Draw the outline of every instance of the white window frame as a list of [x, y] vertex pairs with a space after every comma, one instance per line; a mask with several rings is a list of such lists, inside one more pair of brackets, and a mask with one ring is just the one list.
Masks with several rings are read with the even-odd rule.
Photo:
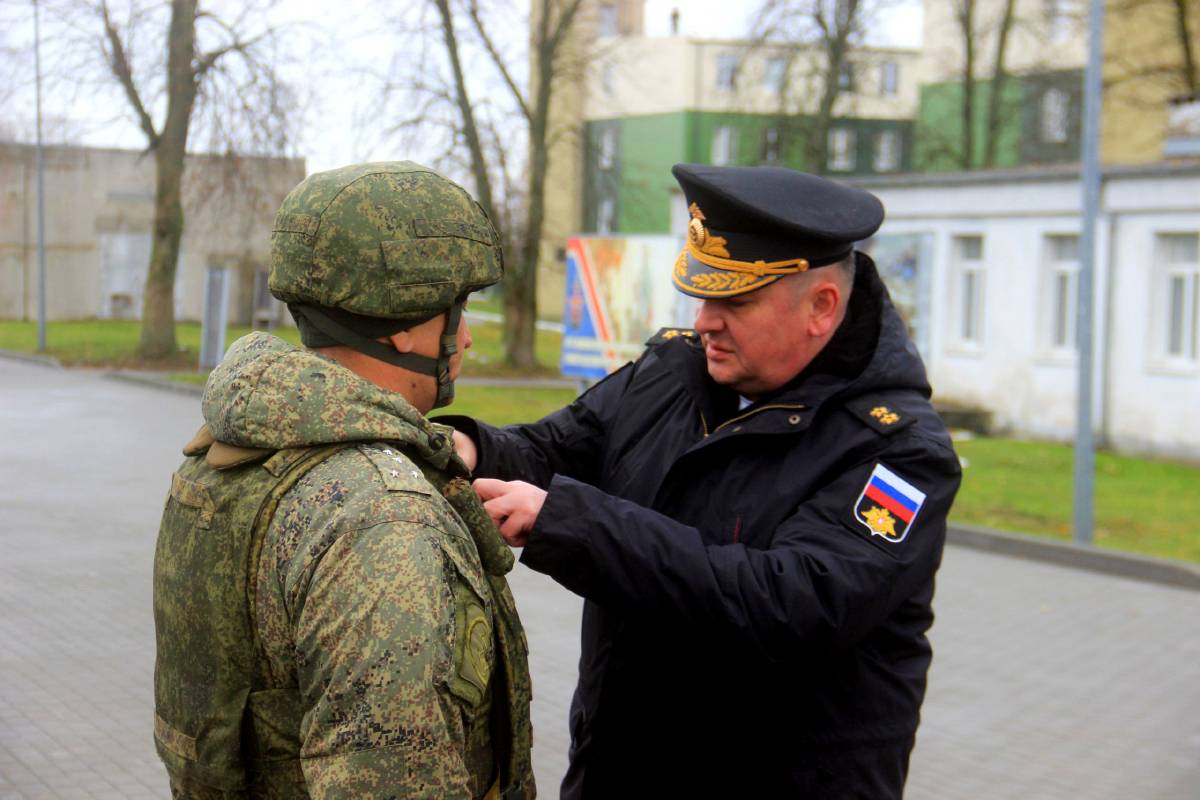
[[851, 60], [844, 60], [839, 67], [838, 78], [838, 87], [840, 91], [851, 93], [855, 92], [856, 80], [856, 66]]
[[597, 219], [596, 230], [598, 234], [607, 235], [613, 233], [613, 225], [615, 214], [615, 202], [613, 198], [609, 197], [605, 197], [600, 199], [597, 209]]
[[[1070, 232], [1044, 234], [1043, 242], [1041, 306], [1039, 316], [1040, 339], [1045, 354], [1057, 360], [1074, 361], [1077, 351], [1078, 327], [1078, 287], [1081, 243], [1078, 234]], [[1073, 247], [1074, 253], [1062, 252]]]
[[854, 170], [856, 166], [856, 160], [857, 138], [855, 129], [838, 126], [830, 129], [828, 133], [827, 144], [827, 170], [845, 172]]
[[725, 53], [717, 55], [716, 62], [716, 88], [720, 91], [732, 91], [736, 88], [737, 76], [739, 65], [739, 57], [734, 54]]
[[885, 61], [880, 64], [880, 96], [887, 97], [895, 97], [898, 93], [899, 64], [894, 61]]
[[782, 56], [771, 56], [766, 58], [764, 65], [762, 86], [764, 91], [773, 95], [777, 95], [782, 91], [787, 69], [788, 58]]
[[[949, 341], [960, 351], [981, 352], [985, 341], [986, 305], [986, 272], [984, 256], [986, 243], [982, 234], [966, 233], [953, 236], [951, 240], [951, 313], [948, 318], [951, 326]], [[968, 242], [978, 242], [978, 253], [968, 252]]]
[[[1151, 338], [1156, 342], [1155, 353], [1160, 365], [1169, 369], [1193, 372], [1200, 367], [1200, 232], [1161, 232], [1156, 235], [1156, 246], [1155, 307], [1149, 317], [1157, 329]], [[1191, 240], [1191, 253], [1179, 253], [1172, 245], [1172, 240]]]
[[1042, 142], [1050, 144], [1062, 144], [1067, 142], [1069, 137], [1070, 97], [1066, 91], [1057, 87], [1050, 87], [1043, 92], [1039, 104], [1039, 135]]
[[602, 88], [606, 95], [612, 96], [615, 92], [615, 76], [616, 68], [614, 62], [608, 62], [603, 65], [601, 71], [601, 82]]
[[615, 162], [616, 146], [616, 130], [612, 127], [606, 127], [601, 129], [599, 137], [597, 163], [600, 170], [609, 170], [613, 168]]
[[722, 125], [714, 130], [711, 147], [711, 164], [719, 166], [729, 165], [736, 162], [738, 139], [738, 130], [732, 126]]
[[781, 139], [778, 128], [774, 127], [767, 127], [763, 133], [763, 141], [762, 162], [768, 164], [776, 164], [780, 162], [781, 143]]
[[597, 17], [598, 35], [602, 37], [615, 36], [619, 33], [619, 12], [616, 2], [601, 2], [597, 10]]
[[893, 172], [899, 170], [901, 160], [900, 131], [893, 128], [888, 128], [878, 132], [875, 137], [872, 161], [872, 167], [875, 172]]

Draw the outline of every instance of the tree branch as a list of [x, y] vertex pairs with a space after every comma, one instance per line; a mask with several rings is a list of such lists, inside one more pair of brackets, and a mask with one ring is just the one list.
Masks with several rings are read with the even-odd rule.
[[159, 141], [159, 134], [141, 99], [133, 79], [132, 70], [119, 32], [111, 19], [107, 2], [101, 2], [101, 12], [106, 37], [110, 50], [108, 61], [111, 71], [122, 87], [138, 119], [139, 125], [147, 137], [149, 149], [154, 149]]
[[468, 13], [476, 32], [512, 95], [520, 110], [527, 120], [531, 118], [531, 113], [525, 98], [516, 84], [491, 38], [485, 29], [480, 18], [477, 0], [471, 0], [468, 4]]

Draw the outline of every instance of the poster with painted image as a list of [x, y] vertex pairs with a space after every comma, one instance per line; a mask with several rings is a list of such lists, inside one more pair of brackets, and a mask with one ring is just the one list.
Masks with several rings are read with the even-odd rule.
[[928, 309], [928, 285], [932, 255], [933, 235], [926, 232], [881, 234], [858, 244], [858, 248], [873, 259], [895, 305], [919, 351], [926, 354]]
[[568, 240], [566, 250], [566, 282], [564, 316], [564, 335], [560, 367], [563, 375], [588, 380], [596, 380], [639, 356], [647, 339], [663, 326], [689, 327], [694, 316], [695, 302], [675, 290], [670, 279], [670, 271], [683, 244], [677, 236], [574, 237]]

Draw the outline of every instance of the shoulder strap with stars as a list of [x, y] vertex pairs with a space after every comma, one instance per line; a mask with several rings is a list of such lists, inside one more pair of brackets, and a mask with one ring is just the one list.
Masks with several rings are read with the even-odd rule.
[[846, 402], [845, 407], [850, 413], [880, 434], [891, 435], [906, 428], [915, 422], [915, 418], [908, 414], [897, 410], [887, 402], [882, 395], [864, 395]]
[[648, 346], [659, 345], [677, 338], [682, 338], [693, 341], [699, 340], [696, 332], [691, 329], [668, 327], [663, 327], [644, 343]]

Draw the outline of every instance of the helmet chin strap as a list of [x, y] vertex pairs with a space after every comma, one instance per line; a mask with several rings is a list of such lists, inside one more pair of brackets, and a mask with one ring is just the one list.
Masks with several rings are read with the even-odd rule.
[[432, 408], [443, 407], [450, 404], [454, 398], [454, 383], [450, 376], [450, 359], [457, 351], [457, 334], [460, 323], [463, 304], [462, 300], [458, 300], [448, 309], [445, 327], [439, 339], [439, 352], [437, 358], [411, 352], [405, 353], [398, 351], [392, 346], [361, 335], [323, 313], [319, 308], [306, 305], [295, 305], [295, 310], [302, 314], [308, 322], [334, 340], [371, 357], [414, 372], [435, 377], [437, 384], [437, 394]]

